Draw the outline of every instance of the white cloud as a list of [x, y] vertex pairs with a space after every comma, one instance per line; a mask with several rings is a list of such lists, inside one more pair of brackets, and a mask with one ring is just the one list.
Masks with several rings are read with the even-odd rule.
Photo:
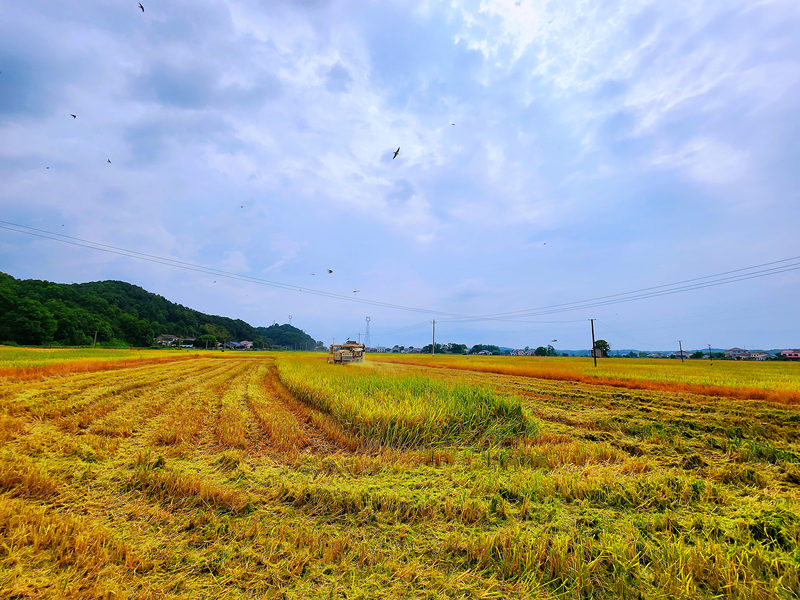
[[748, 177], [748, 161], [746, 152], [742, 150], [714, 140], [705, 138], [693, 138], [674, 152], [657, 155], [652, 158], [652, 164], [658, 168], [682, 169], [698, 182], [706, 184], [727, 184], [732, 185]]

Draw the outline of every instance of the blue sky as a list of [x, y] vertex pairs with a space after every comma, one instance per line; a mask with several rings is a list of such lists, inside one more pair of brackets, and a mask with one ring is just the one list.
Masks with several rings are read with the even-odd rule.
[[[477, 2], [177, 1], [122, 2], [57, 3], [34, 1], [3, 4], [0, 19], [0, 220], [309, 289], [462, 315], [486, 315], [572, 302], [644, 288], [800, 255], [800, 36], [800, 5], [796, 1], [656, 2], [488, 1]], [[364, 332], [364, 316], [371, 315], [372, 343], [422, 345], [430, 339], [430, 318], [437, 318], [437, 341], [525, 346], [590, 347], [588, 317], [612, 347], [673, 348], [681, 338], [685, 346], [798, 347], [800, 271], [648, 299], [508, 321], [448, 321], [446, 316], [381, 308], [182, 270], [0, 230], [0, 269], [17, 277], [66, 282], [112, 279], [129, 281], [187, 306], [260, 324], [291, 322], [326, 342]]]

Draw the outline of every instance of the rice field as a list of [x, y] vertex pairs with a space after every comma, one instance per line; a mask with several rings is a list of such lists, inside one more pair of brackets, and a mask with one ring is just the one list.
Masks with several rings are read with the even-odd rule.
[[327, 365], [323, 355], [296, 353], [162, 353], [76, 354], [66, 350], [47, 356], [25, 349], [0, 350], [0, 598], [796, 598], [800, 589], [800, 406], [791, 399], [800, 389], [800, 366], [727, 363], [706, 380], [699, 369], [680, 374], [678, 363], [652, 361], [656, 366], [608, 363], [602, 375], [591, 379], [582, 359], [468, 361], [459, 357], [370, 357], [361, 365]]

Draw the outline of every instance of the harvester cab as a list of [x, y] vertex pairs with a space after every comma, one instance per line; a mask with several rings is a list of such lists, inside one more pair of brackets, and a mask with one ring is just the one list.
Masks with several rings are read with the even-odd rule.
[[359, 362], [363, 361], [365, 350], [365, 345], [349, 340], [343, 344], [334, 344], [329, 347], [329, 355], [327, 359], [327, 363], [342, 363]]

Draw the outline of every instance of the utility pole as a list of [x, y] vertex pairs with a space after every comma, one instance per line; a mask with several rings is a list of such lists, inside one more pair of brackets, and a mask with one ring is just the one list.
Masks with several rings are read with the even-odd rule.
[[290, 313], [288, 316], [288, 324], [291, 325], [292, 317], [292, 316]]
[[435, 353], [435, 320], [432, 320], [432, 342], [431, 355], [433, 356]]
[[710, 363], [713, 367], [713, 358], [711, 346], [712, 345], [708, 344], [709, 352]]
[[590, 318], [592, 319], [589, 319], [591, 323], [592, 341], [592, 348], [591, 352], [594, 360], [594, 366], [596, 367], [597, 366], [595, 341], [594, 322], [595, 318]]
[[96, 343], [97, 335], [98, 331], [96, 330], [94, 334], [93, 348], [96, 347]]
[[358, 342], [360, 345], [361, 341], [361, 334], [359, 331], [358, 336]]
[[682, 340], [678, 340], [679, 342], [680, 356], [682, 364], [684, 362], [684, 358], [682, 348]]

